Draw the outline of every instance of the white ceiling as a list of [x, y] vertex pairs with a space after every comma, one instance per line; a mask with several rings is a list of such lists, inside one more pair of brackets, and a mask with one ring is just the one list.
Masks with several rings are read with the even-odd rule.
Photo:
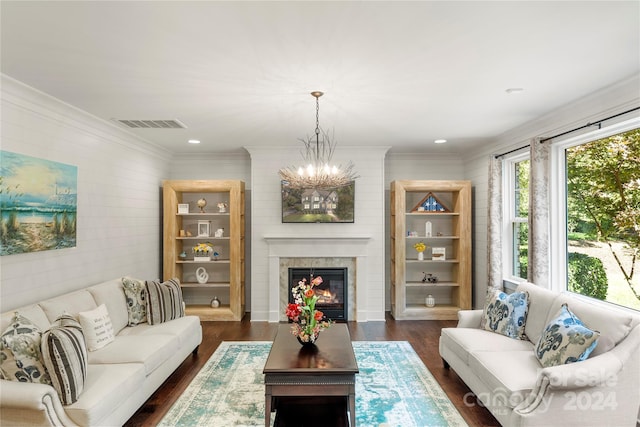
[[[316, 100], [308, 93], [316, 89], [326, 92], [320, 100], [320, 125], [334, 132], [339, 145], [360, 146], [392, 146], [395, 152], [460, 153], [581, 97], [640, 72], [640, 1], [512, 1], [336, 2], [104, 1], [1, 1], [1, 72], [103, 119], [179, 119], [188, 129], [159, 130], [146, 129], [133, 132], [175, 153], [238, 152], [247, 145], [301, 145], [298, 139], [314, 133]], [[524, 87], [520, 95], [506, 94], [506, 88]], [[203, 141], [198, 147], [185, 143], [190, 137]], [[436, 138], [447, 138], [448, 144], [432, 144]]]

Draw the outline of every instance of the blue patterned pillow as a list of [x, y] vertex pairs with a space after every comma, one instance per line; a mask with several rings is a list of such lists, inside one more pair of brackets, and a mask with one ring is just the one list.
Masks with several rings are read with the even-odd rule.
[[529, 297], [527, 292], [515, 292], [511, 294], [507, 294], [497, 289], [489, 290], [483, 314], [482, 325], [483, 329], [501, 334], [514, 339], [526, 339], [524, 331], [528, 313], [529, 303]]
[[569, 309], [566, 303], [562, 305], [558, 315], [545, 328], [535, 348], [535, 355], [544, 367], [548, 367], [581, 361], [586, 359], [596, 346], [600, 333], [590, 329], [576, 316]]

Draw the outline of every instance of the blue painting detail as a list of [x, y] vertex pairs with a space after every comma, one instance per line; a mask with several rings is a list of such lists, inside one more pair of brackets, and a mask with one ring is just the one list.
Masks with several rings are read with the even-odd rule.
[[0, 255], [7, 255], [73, 247], [76, 246], [77, 199], [77, 167], [65, 164], [6, 151], [0, 151]]

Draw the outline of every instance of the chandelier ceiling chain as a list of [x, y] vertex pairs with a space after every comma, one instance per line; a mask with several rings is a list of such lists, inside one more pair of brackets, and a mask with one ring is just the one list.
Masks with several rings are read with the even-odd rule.
[[[316, 98], [316, 113], [315, 144], [311, 138], [301, 139], [305, 146], [305, 152], [301, 153], [306, 165], [305, 167], [289, 167], [280, 169], [279, 173], [282, 179], [288, 183], [291, 188], [336, 188], [348, 185], [358, 177], [354, 170], [354, 166], [350, 160], [346, 167], [331, 165], [331, 160], [336, 144], [335, 139], [333, 143], [328, 134], [321, 130], [319, 123], [319, 97], [323, 95], [323, 92], [315, 91], [310, 94]], [[319, 137], [322, 132], [322, 139]]]

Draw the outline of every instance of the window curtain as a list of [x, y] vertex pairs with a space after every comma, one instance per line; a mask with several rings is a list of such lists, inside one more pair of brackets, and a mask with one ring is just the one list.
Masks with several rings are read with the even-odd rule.
[[550, 144], [541, 143], [540, 138], [534, 138], [530, 144], [530, 167], [529, 190], [529, 213], [528, 217], [529, 233], [528, 256], [528, 281], [545, 288], [549, 288], [549, 268], [550, 264], [549, 245], [550, 236], [549, 211], [550, 157]]
[[503, 289], [502, 280], [503, 275], [502, 266], [502, 218], [503, 214], [502, 201], [502, 187], [503, 189], [502, 174], [503, 162], [501, 158], [496, 158], [492, 154], [489, 164], [488, 195], [488, 223], [487, 242], [488, 264], [488, 291], [494, 288]]

